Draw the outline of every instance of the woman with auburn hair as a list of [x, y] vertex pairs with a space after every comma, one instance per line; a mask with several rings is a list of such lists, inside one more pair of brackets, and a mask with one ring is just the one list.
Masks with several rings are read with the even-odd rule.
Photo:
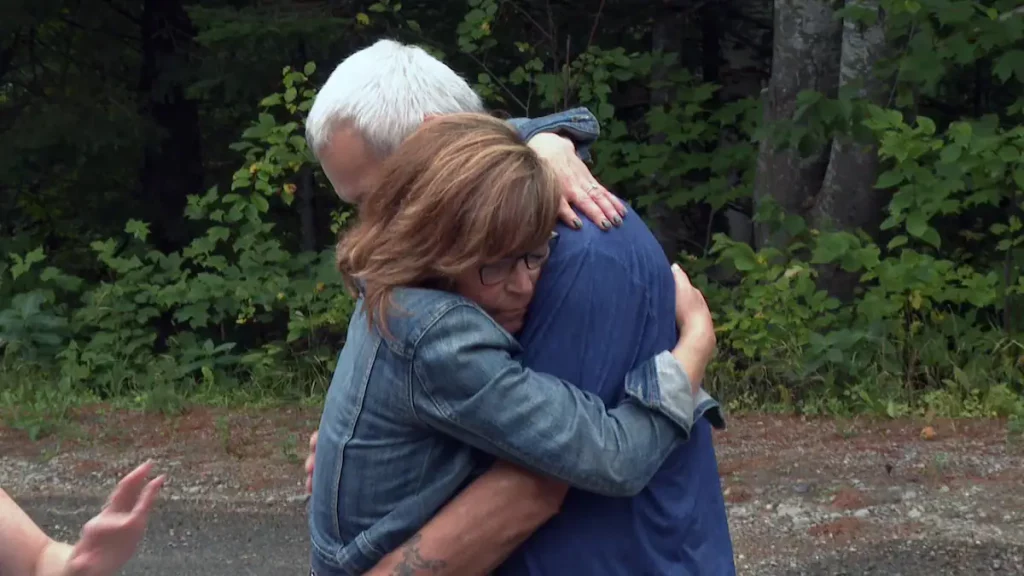
[[379, 179], [361, 207], [358, 222], [338, 243], [337, 264], [349, 286], [359, 297], [321, 417], [310, 511], [312, 573], [321, 576], [362, 574], [415, 533], [480, 469], [482, 452], [552, 477], [579, 488], [608, 495], [631, 496], [644, 487], [673, 448], [687, 439], [692, 422], [693, 398], [715, 345], [706, 303], [684, 305], [680, 295], [694, 290], [681, 270], [673, 266], [677, 287], [677, 319], [682, 328], [677, 346], [648, 360], [625, 378], [625, 400], [609, 410], [599, 398], [557, 378], [525, 369], [516, 359], [521, 349], [512, 335], [520, 329], [537, 280], [553, 246], [559, 196], [554, 177], [511, 128], [495, 118], [475, 114], [455, 114], [429, 120], [384, 162]]

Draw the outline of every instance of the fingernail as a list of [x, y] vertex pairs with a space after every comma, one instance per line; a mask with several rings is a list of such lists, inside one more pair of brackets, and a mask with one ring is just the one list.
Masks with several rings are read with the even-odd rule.
[[580, 229], [582, 226], [582, 221], [578, 218], [574, 218], [573, 223], [573, 227], [576, 229]]
[[621, 217], [619, 216], [614, 216], [612, 220], [615, 225], [617, 226], [621, 225], [622, 221]]
[[676, 271], [680, 270], [680, 268], [678, 264], [677, 263], [673, 263], [671, 266], [672, 269]]
[[609, 220], [602, 220], [601, 224], [601, 228], [605, 230], [609, 229], [610, 225], [611, 224], [607, 221]]

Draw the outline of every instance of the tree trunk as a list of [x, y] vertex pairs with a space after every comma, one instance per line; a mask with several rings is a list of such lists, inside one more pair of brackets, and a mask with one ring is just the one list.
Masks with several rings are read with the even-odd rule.
[[189, 56], [195, 32], [180, 0], [144, 0], [141, 20], [142, 60], [139, 85], [143, 115], [152, 119], [159, 132], [146, 148], [140, 177], [142, 197], [149, 209], [149, 219], [153, 225], [153, 239], [158, 248], [167, 251], [180, 248], [186, 240], [184, 213], [187, 195], [203, 192], [203, 165], [200, 147], [201, 137], [197, 104], [186, 97], [184, 77], [189, 67]]
[[[719, 14], [717, 43], [721, 65], [717, 71], [716, 81], [722, 88], [715, 94], [723, 101], [729, 102], [745, 98], [756, 97], [767, 84], [771, 62], [772, 14], [772, 0], [729, 0], [725, 2], [707, 2], [704, 7], [714, 6], [715, 11]], [[753, 227], [748, 198], [734, 204], [725, 206], [722, 211], [722, 218], [729, 237], [735, 241], [753, 244]], [[726, 129], [720, 134], [719, 146], [723, 148], [734, 145], [740, 135]], [[711, 34], [706, 23], [703, 28], [705, 34]], [[738, 173], [729, 177], [738, 182]]]
[[772, 55], [772, 0], [730, 0], [726, 2], [708, 2], [719, 7], [723, 14], [720, 24], [721, 36], [719, 41], [723, 64], [720, 69], [719, 76], [722, 86], [720, 97], [726, 101], [755, 96], [767, 85]]
[[[828, 2], [817, 0], [775, 0], [772, 71], [769, 85], [764, 94], [764, 125], [769, 126], [791, 118], [795, 112], [798, 93], [807, 90], [817, 91], [828, 97], [835, 97], [838, 89], [842, 27], [834, 18], [834, 12]], [[760, 144], [754, 188], [755, 203], [759, 205], [767, 198], [772, 198], [789, 213], [806, 215], [821, 187], [828, 163], [830, 146], [823, 145], [803, 159], [796, 150], [776, 150], [776, 143], [765, 137]], [[767, 226], [760, 224], [754, 228], [758, 246], [766, 246], [773, 241]]]
[[[878, 159], [876, 146], [857, 142], [851, 137], [841, 137], [833, 140], [827, 171], [811, 215], [811, 225], [820, 229], [835, 228], [852, 231], [859, 228], [875, 237], [883, 217], [887, 198], [885, 192], [874, 187], [878, 171]], [[840, 87], [855, 90], [856, 97], [868, 99], [877, 105], [885, 105], [887, 81], [874, 73], [876, 65], [885, 54], [887, 46], [884, 33], [884, 24], [877, 0], [847, 0], [847, 5], [856, 4], [879, 12], [878, 22], [869, 26], [848, 20], [844, 23], [841, 52]], [[850, 297], [856, 284], [856, 277], [832, 265], [819, 270], [820, 285], [834, 295], [845, 298]]]
[[[878, 169], [877, 147], [856, 142], [850, 136], [833, 140], [828, 167], [812, 216], [816, 227], [832, 224], [840, 228], [850, 230], [861, 227], [871, 234], [875, 234], [882, 219], [886, 195], [874, 188]], [[863, 26], [850, 20], [844, 24], [840, 73], [840, 87], [854, 88], [856, 97], [867, 99], [878, 105], [885, 105], [887, 82], [874, 73], [877, 64], [887, 51], [882, 16], [874, 26]], [[877, 0], [848, 0], [848, 4], [855, 4], [879, 10]]]
[[701, 60], [702, 82], [720, 84], [721, 65], [722, 61], [721, 32], [721, 6], [716, 2], [705, 2], [698, 11], [701, 34]]
[[[670, 260], [675, 261], [682, 250], [685, 228], [682, 210], [673, 209], [664, 202], [656, 202], [649, 207], [647, 213], [647, 224]], [[652, 30], [652, 50], [667, 53], [675, 52], [681, 54], [681, 40], [678, 33], [683, 24], [677, 16], [678, 11], [672, 11], [668, 15], [655, 21]], [[652, 70], [652, 83], [661, 83], [660, 87], [651, 90], [650, 99], [650, 106], [667, 106], [674, 96], [666, 83], [661, 82], [667, 79], [668, 70], [664, 66]], [[662, 143], [666, 137], [662, 133], [652, 137], [652, 143]]]

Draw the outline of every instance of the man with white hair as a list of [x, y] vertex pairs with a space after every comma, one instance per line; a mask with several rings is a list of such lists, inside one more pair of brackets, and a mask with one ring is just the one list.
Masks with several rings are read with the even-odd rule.
[[[486, 574], [548, 576], [583, 574], [594, 576], [736, 574], [710, 427], [724, 425], [717, 403], [703, 392], [699, 397], [690, 441], [676, 449], [642, 493], [632, 498], [611, 498], [569, 489], [560, 482], [481, 455], [481, 470], [486, 469], [403, 546], [383, 556], [368, 575], [482, 575]], [[587, 388], [612, 406], [621, 399], [623, 376], [644, 359], [672, 345], [676, 338], [674, 282], [662, 249], [638, 216], [623, 219], [628, 209], [595, 181], [576, 153], [585, 158], [600, 128], [586, 109], [576, 109], [542, 118], [511, 120], [526, 140], [559, 174], [565, 192], [560, 216], [565, 229], [541, 276], [523, 330], [517, 336], [526, 351], [522, 360], [528, 367], [573, 382], [592, 383]], [[343, 60], [318, 95], [307, 120], [307, 136], [330, 181], [343, 200], [359, 203], [379, 162], [430, 115], [484, 111], [479, 98], [454, 71], [419, 49], [383, 40]], [[308, 490], [313, 474], [314, 433], [306, 465]], [[573, 212], [573, 205], [594, 223], [584, 222]]]
[[[336, 68], [318, 94], [306, 120], [307, 141], [341, 200], [358, 204], [382, 158], [389, 156], [428, 116], [465, 112], [486, 112], [481, 99], [456, 72], [418, 47], [404, 45], [391, 40], [382, 40], [349, 56]], [[565, 190], [560, 215], [566, 224], [578, 229], [583, 225], [570, 206], [574, 205], [597, 225], [606, 230], [619, 223], [626, 210], [621, 202], [596, 182], [574, 151], [574, 142], [586, 146], [596, 138], [598, 126], [592, 114], [583, 107], [534, 120], [513, 120], [531, 147], [555, 169]]]

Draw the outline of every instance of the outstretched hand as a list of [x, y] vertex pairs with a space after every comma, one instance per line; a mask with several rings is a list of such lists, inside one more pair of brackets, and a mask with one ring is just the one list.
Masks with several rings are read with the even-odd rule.
[[577, 155], [572, 141], [559, 135], [548, 133], [540, 133], [531, 138], [528, 144], [547, 164], [557, 176], [562, 192], [562, 197], [559, 210], [559, 217], [566, 225], [576, 229], [582, 228], [582, 224], [573, 209], [573, 205], [589, 219], [604, 230], [620, 225], [627, 212], [623, 203], [600, 184], [596, 180], [587, 166]]
[[163, 475], [147, 482], [153, 466], [151, 461], [147, 461], [123, 478], [114, 489], [102, 511], [83, 526], [80, 539], [73, 548], [64, 571], [64, 576], [112, 576], [118, 573], [134, 554], [145, 533], [151, 508], [165, 481]]

